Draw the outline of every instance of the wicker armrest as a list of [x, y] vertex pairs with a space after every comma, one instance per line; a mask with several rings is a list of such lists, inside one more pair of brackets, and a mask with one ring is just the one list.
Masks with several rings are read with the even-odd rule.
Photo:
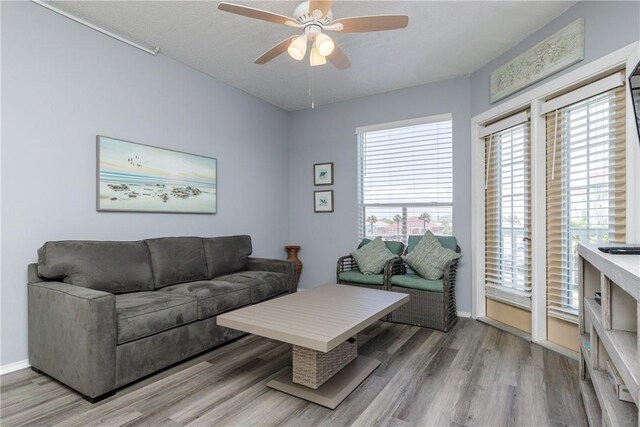
[[390, 290], [391, 288], [391, 278], [393, 275], [404, 274], [406, 273], [406, 265], [404, 260], [400, 257], [396, 257], [386, 262], [383, 272], [384, 282], [385, 289]]
[[336, 273], [336, 282], [339, 282], [339, 274], [344, 271], [356, 270], [358, 268], [354, 258], [350, 255], [346, 255], [339, 258], [337, 262]]
[[406, 273], [406, 272], [408, 265], [402, 258], [398, 257], [390, 261], [390, 276], [407, 274]]
[[[444, 268], [444, 292], [448, 294], [450, 290], [455, 288], [455, 283], [459, 258], [451, 261], [446, 264]], [[458, 246], [456, 252], [460, 253], [460, 249]]]

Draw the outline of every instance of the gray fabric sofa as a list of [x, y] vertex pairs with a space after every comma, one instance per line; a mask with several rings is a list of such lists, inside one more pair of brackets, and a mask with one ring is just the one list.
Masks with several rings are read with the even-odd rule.
[[241, 336], [242, 332], [218, 326], [215, 321], [218, 314], [296, 290], [295, 265], [292, 261], [251, 258], [252, 248], [250, 236], [227, 236], [214, 238], [184, 237], [159, 238], [140, 241], [58, 241], [45, 243], [38, 251], [38, 263], [28, 266], [29, 362], [34, 370], [43, 372], [76, 390], [93, 402], [113, 394], [116, 389], [168, 366]]

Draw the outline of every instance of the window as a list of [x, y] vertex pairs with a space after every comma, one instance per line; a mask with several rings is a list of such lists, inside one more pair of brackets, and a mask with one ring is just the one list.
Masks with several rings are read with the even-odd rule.
[[577, 322], [578, 304], [577, 243], [595, 243], [624, 242], [626, 236], [625, 221], [626, 217], [625, 156], [625, 87], [619, 87], [546, 113], [547, 160], [546, 165], [547, 197], [547, 315], [569, 321]]
[[434, 234], [451, 235], [453, 228], [452, 203], [452, 123], [451, 116], [424, 119], [421, 123], [387, 128], [376, 126], [358, 130], [359, 188], [358, 206], [360, 237], [381, 236], [385, 239], [407, 242], [407, 236], [423, 234], [427, 230], [431, 230]]
[[513, 120], [505, 119], [508, 127], [485, 136], [485, 292], [486, 297], [530, 310], [531, 306], [531, 197], [530, 167], [531, 161], [528, 114], [524, 112], [513, 116], [519, 123], [512, 125]]

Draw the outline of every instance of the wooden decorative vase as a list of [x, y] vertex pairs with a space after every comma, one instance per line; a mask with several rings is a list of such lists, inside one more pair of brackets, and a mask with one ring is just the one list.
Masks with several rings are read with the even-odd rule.
[[291, 260], [295, 262], [296, 268], [296, 285], [298, 284], [301, 273], [303, 267], [302, 263], [298, 257], [298, 253], [301, 247], [297, 245], [286, 245], [285, 248], [287, 252], [287, 260]]

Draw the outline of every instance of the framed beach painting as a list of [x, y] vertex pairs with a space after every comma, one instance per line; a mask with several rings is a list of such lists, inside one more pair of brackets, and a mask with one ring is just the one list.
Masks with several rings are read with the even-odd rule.
[[333, 163], [326, 163], [314, 164], [314, 186], [329, 185], [333, 185], [334, 182], [333, 177]]
[[328, 190], [324, 191], [314, 191], [314, 213], [330, 213], [334, 211], [333, 204], [333, 190]]
[[186, 213], [215, 214], [217, 210], [217, 160], [213, 158], [121, 140], [99, 135], [97, 139], [97, 211], [104, 211]]

